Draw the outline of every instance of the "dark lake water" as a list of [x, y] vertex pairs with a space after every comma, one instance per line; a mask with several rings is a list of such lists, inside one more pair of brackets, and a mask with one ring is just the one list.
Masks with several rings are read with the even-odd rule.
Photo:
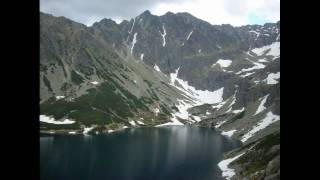
[[147, 180], [204, 180], [208, 179], [213, 180], [221, 180], [221, 172], [217, 166], [218, 162], [222, 160], [224, 152], [228, 151], [240, 146], [240, 142], [223, 136], [217, 133], [214, 129], [183, 126], [172, 126], [170, 127], [147, 128], [127, 129], [110, 134], [90, 136], [75, 135], [73, 136], [40, 136], [40, 176], [42, 180]]

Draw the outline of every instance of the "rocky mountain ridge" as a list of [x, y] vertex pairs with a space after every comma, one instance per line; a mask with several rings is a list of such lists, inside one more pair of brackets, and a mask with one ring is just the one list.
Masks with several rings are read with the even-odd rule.
[[[255, 177], [259, 175], [260, 179], [276, 176], [278, 171], [267, 172], [268, 162], [275, 162], [279, 155], [281, 148], [277, 150], [280, 127], [280, 22], [262, 25], [248, 25], [234, 28], [230, 25], [212, 25], [187, 13], [173, 13], [169, 12], [162, 16], [154, 16], [148, 10], [135, 18], [118, 24], [109, 19], [103, 19], [89, 27], [62, 17], [56, 17], [40, 12], [40, 87], [41, 131], [49, 133], [65, 132], [70, 134], [77, 133], [94, 133], [109, 132], [129, 127], [188, 124], [216, 128], [224, 135], [241, 140], [245, 145], [239, 153], [248, 151], [258, 144], [265, 144], [255, 151], [261, 157], [267, 156], [264, 164], [252, 167], [238, 165], [246, 157], [248, 161], [252, 160], [244, 155], [233, 162], [235, 167], [246, 167], [247, 169], [236, 170], [238, 177]], [[266, 155], [272, 149], [272, 156]], [[247, 174], [238, 174], [246, 170]]]

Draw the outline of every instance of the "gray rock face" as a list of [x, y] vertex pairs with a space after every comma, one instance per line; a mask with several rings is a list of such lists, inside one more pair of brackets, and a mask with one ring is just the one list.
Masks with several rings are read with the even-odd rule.
[[[235, 106], [238, 107], [248, 104], [252, 100], [262, 96], [267, 90], [260, 90], [267, 87], [262, 87], [258, 90], [252, 89], [253, 93], [247, 93], [253, 85], [248, 81], [249, 77], [244, 79], [235, 74], [210, 67], [219, 59], [229, 59], [237, 63], [228, 68], [229, 71], [237, 71], [243, 68], [250, 67], [250, 63], [245, 59], [249, 56], [244, 53], [252, 49], [262, 47], [271, 44], [280, 40], [280, 22], [276, 23], [267, 23], [263, 26], [259, 25], [250, 25], [238, 27], [234, 27], [230, 25], [212, 25], [206, 22], [196, 18], [187, 13], [180, 13], [174, 14], [169, 12], [162, 16], [154, 16], [148, 11], [145, 12], [133, 19], [129, 22], [125, 21], [119, 25], [111, 22], [106, 26], [106, 19], [94, 24], [90, 29], [98, 34], [108, 34], [108, 42], [115, 43], [118, 51], [124, 52], [132, 47], [134, 36], [136, 34], [136, 41], [131, 55], [138, 60], [143, 53], [143, 61], [150, 66], [157, 64], [166, 75], [172, 73], [178, 68], [180, 68], [178, 77], [187, 81], [191, 85], [202, 90], [215, 90], [225, 86], [224, 98], [231, 96], [235, 90], [234, 86], [238, 85], [240, 90], [239, 94], [249, 94], [251, 95], [247, 97], [239, 95], [239, 100]], [[271, 62], [266, 66], [275, 66], [279, 69], [279, 65], [272, 65], [275, 63]], [[255, 61], [260, 57], [249, 57]], [[121, 31], [112, 31], [110, 30], [121, 29]], [[166, 36], [162, 37], [165, 30]]]
[[[81, 132], [84, 127], [92, 126], [97, 131], [105, 132], [111, 129], [120, 129], [124, 127], [147, 126], [153, 126], [168, 122], [180, 102], [188, 99], [170, 80], [170, 75], [179, 69], [177, 77], [196, 89], [214, 91], [223, 87], [223, 101], [216, 104], [205, 104], [188, 109], [188, 119], [178, 119], [182, 122], [200, 126], [213, 127], [225, 132], [233, 131], [232, 138], [243, 139], [244, 135], [248, 133], [267, 119], [274, 122], [261, 130], [253, 134], [244, 144], [248, 145], [257, 142], [271, 134], [279, 131], [280, 123], [278, 118], [280, 114], [280, 22], [261, 25], [250, 25], [235, 27], [227, 24], [221, 25], [212, 25], [187, 13], [173, 13], [169, 12], [162, 16], [151, 15], [150, 11], [146, 11], [129, 21], [124, 21], [119, 24], [110, 19], [105, 19], [95, 23], [90, 28], [63, 17], [54, 17], [44, 13], [40, 13], [40, 101], [41, 113], [53, 117], [58, 120], [71, 119], [76, 121], [74, 125], [57, 126], [41, 123], [42, 130], [57, 129], [61, 131], [72, 129]], [[248, 178], [252, 176], [268, 179], [277, 179], [280, 173], [277, 159], [273, 159], [267, 164], [263, 164], [263, 169], [256, 174], [252, 173], [240, 178]], [[256, 151], [256, 157], [266, 152], [262, 151]], [[161, 72], [154, 70], [156, 64]], [[138, 120], [145, 124], [138, 124]]]

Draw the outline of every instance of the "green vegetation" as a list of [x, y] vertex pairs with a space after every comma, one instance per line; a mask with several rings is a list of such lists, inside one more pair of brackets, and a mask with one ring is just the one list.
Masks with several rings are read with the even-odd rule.
[[79, 122], [86, 125], [93, 124], [104, 125], [112, 123], [116, 123], [125, 122], [127, 117], [133, 117], [133, 112], [139, 109], [147, 111], [148, 109], [144, 103], [143, 99], [139, 99], [120, 86], [121, 85], [108, 83], [103, 83], [96, 88], [89, 89], [87, 94], [81, 96], [73, 101], [67, 101], [64, 99], [57, 100], [53, 97], [49, 99], [40, 105], [40, 110], [41, 114], [53, 115], [55, 119], [59, 119], [65, 117], [75, 119]]
[[245, 110], [240, 113], [236, 115], [226, 122], [225, 124], [229, 124], [234, 122], [239, 119], [243, 118], [245, 114]]
[[179, 111], [179, 109], [174, 105], [170, 108], [176, 111]]
[[84, 82], [84, 79], [78, 74], [74, 71], [72, 69], [71, 74], [71, 81], [75, 83], [77, 85], [78, 85]]
[[[279, 145], [280, 143], [280, 133], [275, 133], [277, 134], [271, 134], [258, 141], [258, 143], [253, 147], [254, 151], [247, 151], [247, 153], [240, 157], [235, 163], [240, 164], [244, 167], [241, 173], [242, 176], [246, 176], [263, 169], [265, 169], [269, 162], [274, 158], [279, 155], [280, 155], [280, 149], [271, 151], [271, 150], [275, 145]], [[250, 143], [252, 144], [246, 146], [246, 148], [250, 147], [254, 144]], [[244, 147], [240, 148], [244, 150]]]
[[165, 114], [168, 115], [170, 114], [170, 112], [165, 105], [160, 104], [161, 111]]
[[43, 81], [45, 85], [48, 89], [48, 90], [52, 92], [53, 91], [51, 87], [50, 81], [48, 80], [46, 76], [43, 76]]
[[160, 100], [156, 93], [155, 93], [153, 89], [149, 90], [151, 89], [147, 89], [148, 92], [153, 99], [159, 101]]
[[63, 91], [65, 91], [69, 89], [72, 85], [66, 82], [64, 82], [60, 89]]
[[80, 129], [80, 125], [78, 123], [68, 124], [53, 124], [40, 122], [40, 129], [45, 128], [45, 129], [56, 130], [68, 129], [69, 130], [76, 130]]

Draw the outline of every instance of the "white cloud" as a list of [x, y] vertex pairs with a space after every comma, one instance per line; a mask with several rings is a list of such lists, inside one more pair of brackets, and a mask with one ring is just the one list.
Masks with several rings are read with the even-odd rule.
[[188, 12], [193, 15], [212, 24], [231, 24], [237, 26], [255, 23], [259, 22], [252, 22], [252, 18], [249, 17], [253, 15], [260, 19], [264, 20], [264, 22], [275, 22], [280, 20], [280, 0], [194, 0], [192, 1], [186, 1], [182, 3], [175, 3], [174, 1], [171, 3], [165, 3], [159, 4], [152, 9], [151, 8], [151, 12], [157, 15], [162, 15], [169, 11], [176, 13], [177, 12]]
[[237, 26], [256, 23], [273, 22], [280, 20], [280, 0], [147, 0], [149, 1], [141, 0], [89, 0], [40, 0], [40, 10], [57, 16], [64, 16], [73, 20], [79, 22], [89, 25], [104, 18], [110, 18], [118, 22], [119, 22], [125, 19], [130, 20], [146, 10], [150, 10], [152, 14], [158, 15], [162, 15], [169, 11], [176, 13], [179, 12], [187, 12], [195, 16], [212, 24], [229, 24]]

